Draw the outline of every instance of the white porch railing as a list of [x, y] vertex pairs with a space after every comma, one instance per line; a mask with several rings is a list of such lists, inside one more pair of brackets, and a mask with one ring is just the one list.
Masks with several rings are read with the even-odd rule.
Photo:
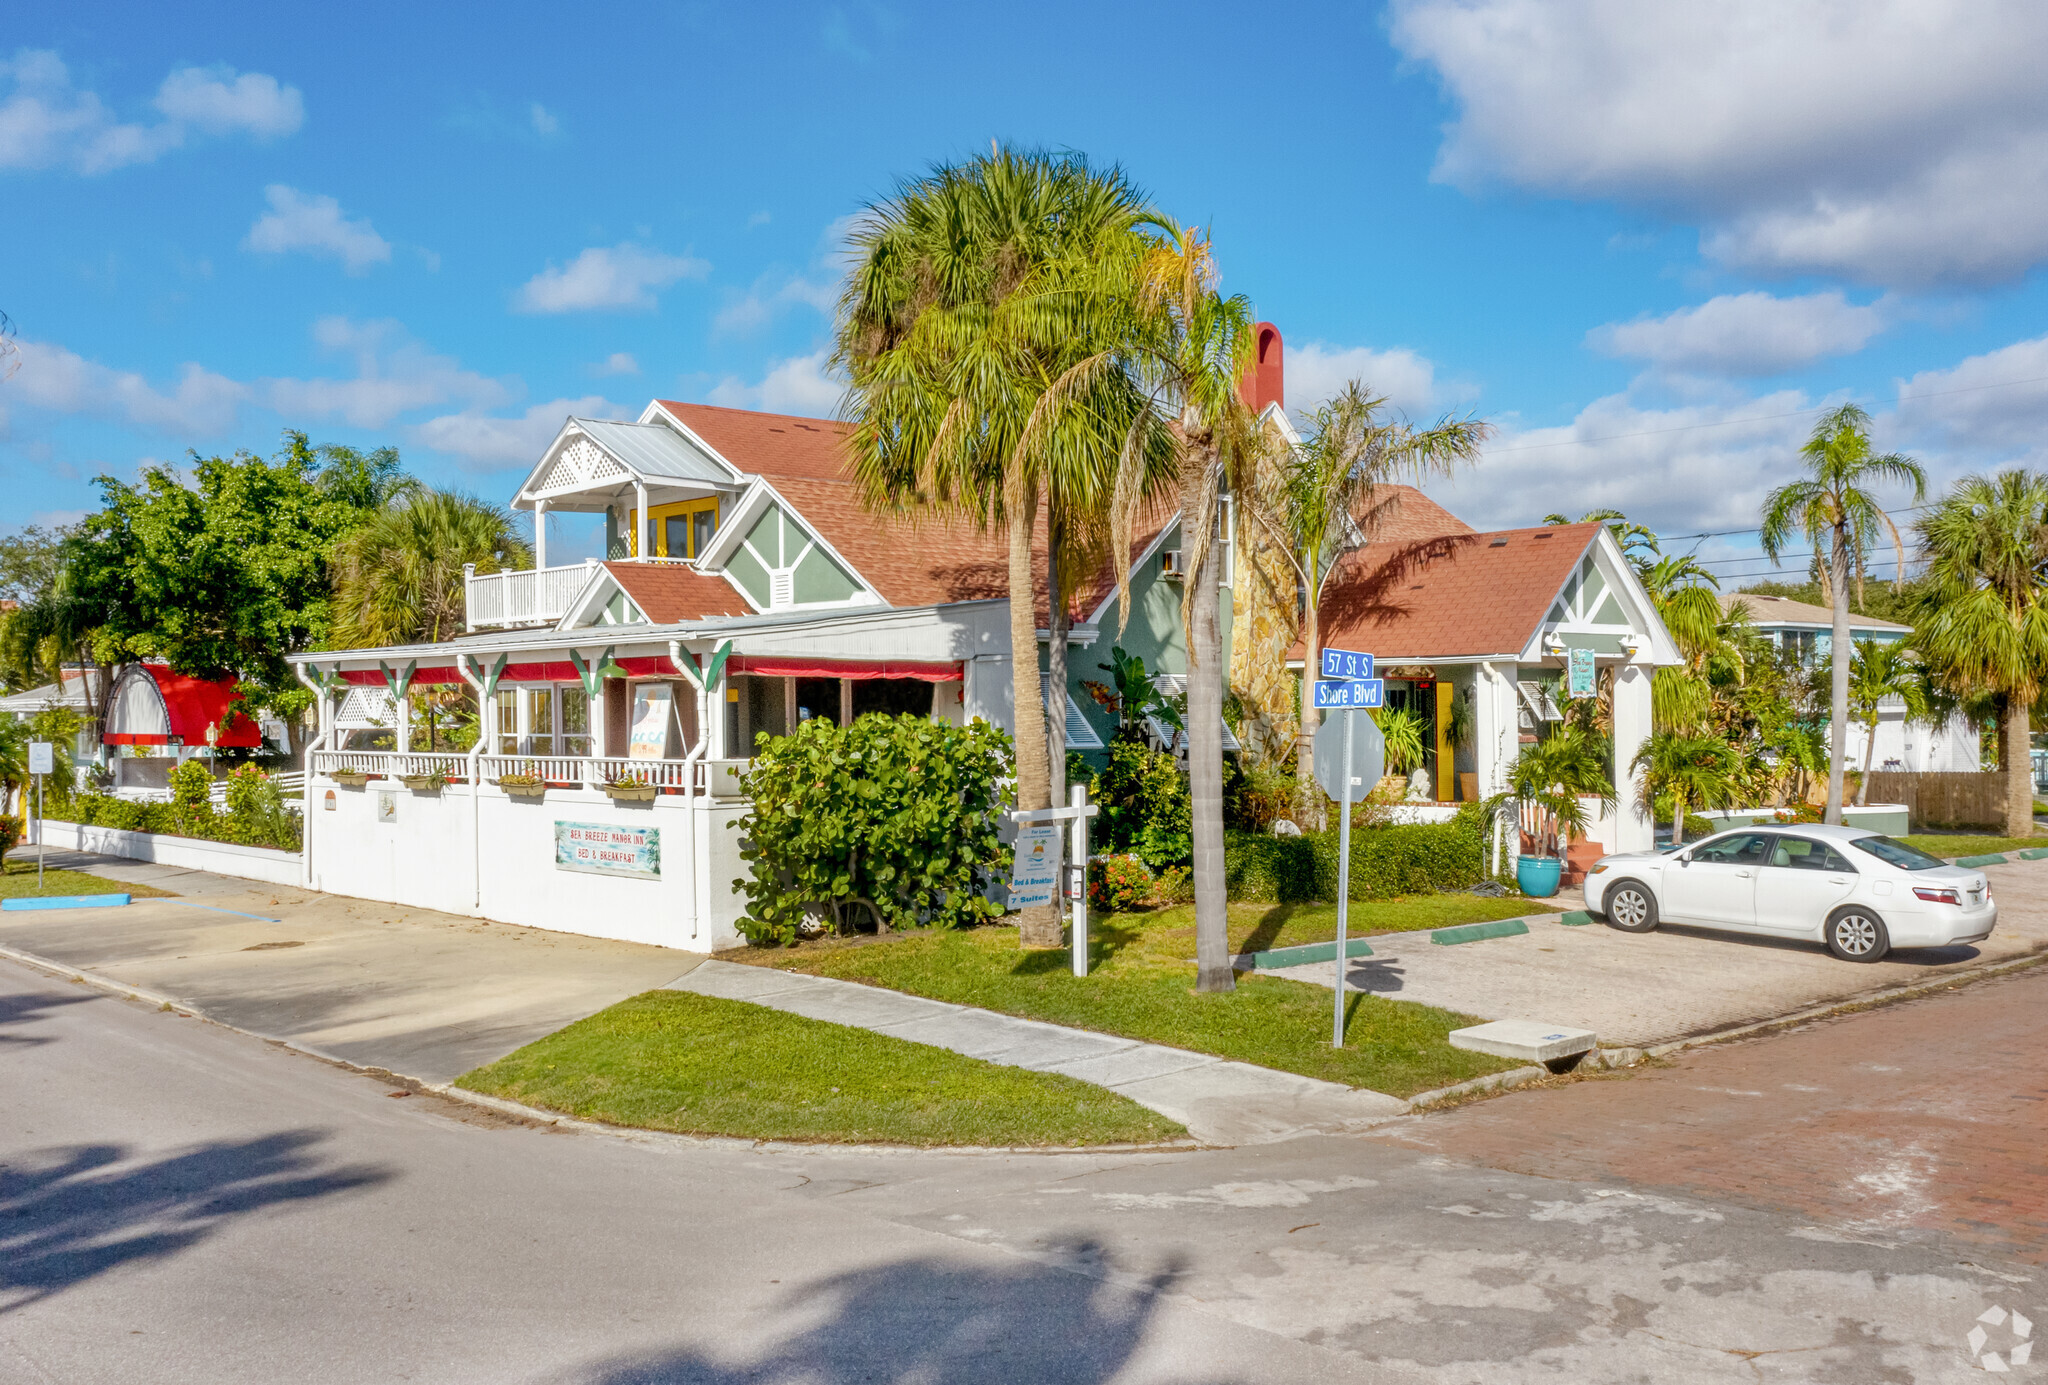
[[[666, 794], [731, 799], [739, 796], [732, 770], [747, 762], [670, 759], [656, 760], [609, 757], [578, 757], [515, 755], [485, 755], [477, 758], [478, 777], [488, 785], [507, 775], [537, 775], [548, 788], [596, 788], [629, 776]], [[315, 778], [341, 773], [360, 773], [394, 780], [403, 775], [446, 774], [458, 783], [468, 781], [469, 756], [456, 754], [399, 753], [386, 751], [319, 751], [312, 753], [310, 771]]]
[[559, 620], [588, 581], [595, 564], [595, 559], [579, 565], [484, 574], [465, 573], [465, 609], [468, 629], [547, 623]]

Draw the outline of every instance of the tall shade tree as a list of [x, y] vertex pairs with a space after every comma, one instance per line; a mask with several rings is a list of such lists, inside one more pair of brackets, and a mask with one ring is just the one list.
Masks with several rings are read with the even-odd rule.
[[532, 567], [532, 550], [509, 511], [464, 493], [410, 488], [399, 493], [338, 543], [336, 554], [331, 642], [340, 649], [445, 641], [465, 630], [465, 564], [484, 574]]
[[[1134, 235], [1143, 199], [1118, 170], [1093, 170], [1080, 157], [998, 150], [964, 164], [936, 169], [870, 210], [851, 236], [856, 263], [839, 307], [836, 359], [850, 381], [842, 412], [852, 423], [850, 468], [870, 509], [912, 513], [951, 511], [1006, 534], [1018, 808], [1051, 806], [1057, 737], [1050, 737], [1038, 678], [1033, 541], [1043, 508], [1052, 550], [1052, 701], [1064, 708], [1064, 597], [1074, 586], [1081, 551], [1100, 526], [1121, 457], [1137, 470], [1136, 493], [1148, 493], [1173, 460], [1166, 431], [1127, 366], [1128, 304], [1143, 244]], [[1045, 906], [1021, 912], [1020, 941], [1026, 947], [1059, 945], [1059, 911]]]
[[1923, 678], [1911, 651], [1904, 641], [1856, 640], [1854, 644], [1849, 683], [1849, 703], [1852, 715], [1866, 733], [1865, 760], [1856, 800], [1859, 807], [1867, 802], [1870, 776], [1874, 766], [1876, 736], [1883, 704], [1888, 699], [1899, 698], [1910, 721], [1924, 718], [1928, 708], [1922, 692]]
[[[1236, 987], [1228, 946], [1222, 804], [1222, 724], [1223, 666], [1219, 620], [1219, 494], [1227, 479], [1246, 489], [1263, 442], [1239, 388], [1254, 349], [1250, 301], [1221, 293], [1211, 243], [1204, 232], [1152, 213], [1144, 219], [1155, 240], [1143, 260], [1133, 302], [1139, 351], [1133, 363], [1172, 425], [1184, 570], [1182, 613], [1188, 653], [1187, 726], [1192, 825], [1198, 992], [1232, 991]], [[1121, 468], [1112, 513], [1112, 541], [1120, 570], [1120, 609], [1128, 611], [1128, 560], [1139, 512], [1139, 471]]]
[[[1881, 483], [1910, 484], [1916, 504], [1925, 496], [1926, 476], [1918, 462], [1900, 453], [1874, 454], [1869, 439], [1869, 414], [1857, 405], [1844, 404], [1821, 417], [1801, 451], [1809, 475], [1772, 490], [1765, 500], [1760, 536], [1763, 550], [1775, 562], [1795, 533], [1810, 541], [1817, 560], [1825, 557], [1823, 588], [1832, 608], [1832, 649], [1849, 649], [1849, 590], [1853, 573], [1859, 584], [1868, 552], [1888, 533], [1902, 574], [1906, 558], [1899, 532], [1869, 487]], [[1838, 826], [1842, 820], [1845, 745], [1848, 720], [1849, 659], [1835, 659], [1832, 667], [1828, 792], [1823, 820]]]
[[[1361, 380], [1353, 380], [1314, 413], [1308, 438], [1268, 476], [1269, 483], [1246, 490], [1246, 513], [1271, 536], [1286, 557], [1305, 593], [1302, 630], [1306, 676], [1311, 682], [1320, 663], [1320, 602], [1343, 554], [1372, 541], [1401, 504], [1398, 480], [1450, 474], [1461, 464], [1474, 461], [1493, 426], [1480, 420], [1444, 418], [1434, 428], [1419, 430], [1384, 413], [1386, 399], [1372, 394]], [[1319, 718], [1311, 697], [1303, 697], [1297, 748], [1297, 771], [1304, 803], [1313, 797], [1313, 742]]]
[[2043, 585], [2048, 573], [2048, 477], [2018, 467], [1994, 475], [1963, 478], [1918, 524], [1928, 581], [1918, 619], [1918, 646], [1936, 676], [1960, 695], [1990, 695], [1997, 710], [2001, 767], [2006, 777], [2005, 834], [2016, 837], [2033, 835], [2030, 712], [2041, 692], [2048, 663], [2048, 597]]

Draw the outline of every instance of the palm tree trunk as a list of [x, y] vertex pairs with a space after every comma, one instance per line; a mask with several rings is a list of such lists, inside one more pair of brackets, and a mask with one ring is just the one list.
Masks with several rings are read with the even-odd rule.
[[[1037, 499], [1035, 479], [1009, 486], [1008, 582], [1013, 681], [1013, 723], [1018, 810], [1040, 810], [1051, 806], [1044, 708], [1039, 670], [1031, 545]], [[1020, 945], [1026, 948], [1056, 948], [1062, 944], [1058, 907], [1048, 905], [1019, 911]]]
[[1062, 545], [1049, 521], [1048, 572], [1049, 610], [1048, 672], [1046, 681], [1048, 692], [1047, 744], [1049, 799], [1055, 806], [1067, 801], [1066, 767], [1067, 635], [1069, 615], [1060, 597]]
[[1845, 745], [1848, 722], [1848, 688], [1852, 648], [1848, 620], [1848, 548], [1845, 536], [1838, 530], [1835, 537], [1831, 565], [1832, 589], [1831, 707], [1828, 792], [1823, 821], [1834, 826], [1842, 823]]
[[[1186, 574], [1191, 596], [1187, 712], [1196, 921], [1197, 992], [1230, 992], [1236, 988], [1229, 952], [1222, 812], [1222, 747], [1221, 742], [1222, 668], [1219, 617], [1220, 548], [1211, 541], [1198, 568]], [[1205, 518], [1194, 514], [1205, 486], [1205, 473], [1220, 464], [1212, 445], [1192, 447], [1182, 486], [1182, 551], [1193, 551], [1189, 525]]]
[[1672, 842], [1674, 848], [1682, 844], [1683, 834], [1683, 824], [1685, 813], [1685, 801], [1682, 794], [1674, 792], [1674, 808]]
[[2034, 834], [2029, 703], [2018, 695], [2009, 695], [2003, 700], [2000, 754], [2006, 782], [2005, 835], [2009, 837], [2027, 837]]
[[[1313, 701], [1313, 686], [1320, 667], [1320, 635], [1318, 597], [1312, 582], [1304, 602], [1303, 635], [1304, 663], [1300, 688], [1300, 712], [1297, 754], [1298, 798], [1305, 817], [1314, 808], [1320, 808], [1321, 798], [1314, 777], [1314, 741], [1320, 718]], [[1323, 814], [1317, 812], [1315, 821], [1302, 825], [1320, 828]]]
[[1866, 723], [1866, 756], [1864, 770], [1856, 795], [1856, 806], [1864, 806], [1867, 801], [1870, 779], [1874, 762], [1875, 736], [1879, 719], [1878, 714], [1874, 708], [1872, 713]]

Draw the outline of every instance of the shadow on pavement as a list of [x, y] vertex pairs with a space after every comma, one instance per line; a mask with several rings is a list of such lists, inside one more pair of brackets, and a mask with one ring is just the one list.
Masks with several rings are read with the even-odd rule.
[[109, 1144], [66, 1147], [13, 1156], [0, 1167], [0, 1314], [16, 1310], [120, 1266], [169, 1257], [201, 1241], [230, 1218], [277, 1205], [300, 1202], [380, 1184], [392, 1176], [389, 1171], [365, 1166], [327, 1167], [312, 1149], [325, 1133], [297, 1129], [241, 1141], [215, 1141], [131, 1167], [112, 1168], [133, 1156], [121, 1146]]
[[[46, 1018], [46, 1012], [95, 998], [92, 994], [59, 994], [26, 992], [0, 996], [0, 1029], [12, 1026], [35, 1023]], [[16, 1034], [0, 1032], [0, 1045], [32, 1046], [55, 1042], [50, 1036]]]
[[[1121, 1372], [1146, 1335], [1160, 1296], [1179, 1273], [1173, 1266], [1132, 1286], [1046, 1265], [970, 1266], [931, 1257], [918, 1257], [799, 1284], [784, 1293], [785, 1308], [803, 1328], [747, 1361], [718, 1360], [691, 1348], [601, 1361], [558, 1380], [578, 1385], [852, 1385], [856, 1382], [1030, 1381], [1035, 1385], [1099, 1385]], [[1097, 1264], [1106, 1256], [1100, 1244], [1082, 1241], [1061, 1246], [1062, 1258], [1078, 1264]]]

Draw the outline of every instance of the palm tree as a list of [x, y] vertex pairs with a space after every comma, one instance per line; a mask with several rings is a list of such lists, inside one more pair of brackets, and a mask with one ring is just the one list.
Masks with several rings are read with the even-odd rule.
[[[840, 305], [836, 357], [850, 382], [842, 413], [853, 423], [850, 464], [866, 505], [881, 511], [949, 510], [1006, 533], [1018, 808], [1029, 810], [1051, 805], [1055, 761], [1063, 778], [1064, 721], [1050, 734], [1038, 679], [1032, 542], [1042, 504], [1047, 517], [1052, 617], [1051, 696], [1064, 708], [1066, 602], [1080, 574], [1082, 552], [1098, 533], [1120, 464], [1135, 471], [1130, 486], [1140, 498], [1153, 492], [1173, 460], [1165, 430], [1126, 368], [1119, 334], [1129, 328], [1128, 287], [1143, 247], [1133, 234], [1143, 200], [1120, 171], [1091, 169], [1081, 157], [998, 150], [961, 166], [936, 168], [872, 209], [852, 237], [858, 261]], [[1022, 911], [1019, 940], [1026, 947], [1060, 945], [1058, 910], [1051, 907]]]
[[465, 628], [465, 564], [482, 573], [530, 568], [533, 554], [508, 511], [476, 497], [453, 491], [406, 490], [367, 518], [336, 547], [332, 641], [340, 649], [441, 641], [454, 636]]
[[[1249, 481], [1263, 442], [1239, 389], [1253, 349], [1252, 312], [1247, 298], [1222, 295], [1211, 242], [1202, 231], [1154, 212], [1139, 219], [1154, 237], [1139, 267], [1132, 303], [1133, 368], [1171, 421], [1184, 569], [1182, 616], [1188, 652], [1187, 713], [1196, 919], [1197, 991], [1226, 992], [1236, 989], [1228, 946], [1222, 810], [1222, 716], [1223, 670], [1219, 621], [1219, 495], [1224, 484]], [[1120, 573], [1120, 612], [1129, 612], [1129, 562], [1144, 473], [1129, 464], [1119, 468], [1112, 510], [1112, 542]]]
[[1684, 820], [1689, 809], [1729, 806], [1741, 792], [1743, 781], [1742, 756], [1722, 737], [1660, 730], [1653, 733], [1634, 759], [1633, 767], [1644, 770], [1643, 793], [1646, 807], [1666, 792], [1674, 799], [1672, 846], [1682, 845]]
[[2030, 711], [2042, 691], [2044, 668], [2048, 668], [2048, 596], [2042, 585], [2048, 569], [2048, 477], [2015, 467], [1990, 477], [1970, 476], [1959, 482], [1917, 525], [1927, 565], [1928, 585], [1917, 621], [1919, 649], [1937, 675], [1960, 695], [1991, 695], [1996, 705], [2000, 736], [2000, 761], [2007, 778], [2005, 834], [2016, 837], [2033, 834]]
[[1924, 718], [1927, 708], [1922, 692], [1923, 678], [1908, 646], [1902, 641], [1855, 640], [1849, 680], [1849, 702], [1852, 715], [1866, 731], [1866, 760], [1855, 800], [1861, 807], [1867, 800], [1881, 706], [1885, 699], [1895, 697], [1903, 701], [1908, 719], [1918, 720]]
[[[1314, 413], [1310, 436], [1273, 474], [1268, 485], [1247, 488], [1247, 514], [1271, 536], [1292, 567], [1303, 591], [1303, 638], [1306, 679], [1312, 681], [1320, 664], [1319, 607], [1326, 587], [1344, 553], [1370, 542], [1399, 506], [1400, 494], [1386, 491], [1397, 478], [1450, 474], [1460, 463], [1473, 461], [1493, 426], [1479, 420], [1444, 418], [1434, 429], [1418, 430], [1381, 414], [1386, 399], [1373, 395], [1356, 379]], [[1297, 747], [1297, 771], [1304, 802], [1313, 797], [1313, 741], [1319, 718], [1311, 697], [1303, 697]]]
[[[1760, 534], [1763, 551], [1775, 562], [1795, 531], [1812, 543], [1817, 561], [1824, 553], [1823, 590], [1833, 609], [1832, 649], [1849, 648], [1849, 587], [1853, 571], [1860, 588], [1866, 553], [1888, 531], [1903, 573], [1905, 554], [1898, 530], [1867, 486], [1884, 481], [1912, 484], [1915, 504], [1925, 496], [1926, 476], [1919, 463], [1900, 453], [1873, 454], [1869, 437], [1870, 416], [1859, 406], [1845, 403], [1820, 418], [1802, 452], [1810, 476], [1773, 489], [1766, 498]], [[1843, 764], [1848, 717], [1849, 660], [1839, 659], [1833, 663], [1828, 795], [1823, 820], [1838, 825], [1842, 822]]]
[[[1607, 810], [1615, 804], [1614, 777], [1607, 766], [1607, 746], [1599, 735], [1583, 725], [1568, 722], [1557, 725], [1546, 738], [1524, 748], [1508, 772], [1508, 791], [1518, 804], [1538, 810], [1554, 827], [1561, 852], [1573, 837], [1586, 835], [1592, 825], [1582, 800], [1591, 797]], [[1539, 851], [1545, 849], [1547, 833], [1537, 832]]]
[[1657, 533], [1645, 525], [1630, 521], [1622, 511], [1609, 508], [1591, 510], [1574, 521], [1561, 513], [1550, 513], [1543, 518], [1542, 524], [1556, 526], [1590, 523], [1607, 523], [1624, 553], [1640, 571], [1647, 569], [1661, 554]]
[[1680, 666], [1656, 669], [1652, 684], [1653, 722], [1659, 728], [1695, 729], [1707, 720], [1712, 698], [1709, 664], [1718, 657], [1740, 663], [1739, 648], [1730, 629], [1747, 621], [1746, 607], [1738, 603], [1733, 612], [1724, 613], [1718, 597], [1718, 579], [1691, 555], [1663, 556], [1639, 570], [1646, 592], [1686, 662]]

